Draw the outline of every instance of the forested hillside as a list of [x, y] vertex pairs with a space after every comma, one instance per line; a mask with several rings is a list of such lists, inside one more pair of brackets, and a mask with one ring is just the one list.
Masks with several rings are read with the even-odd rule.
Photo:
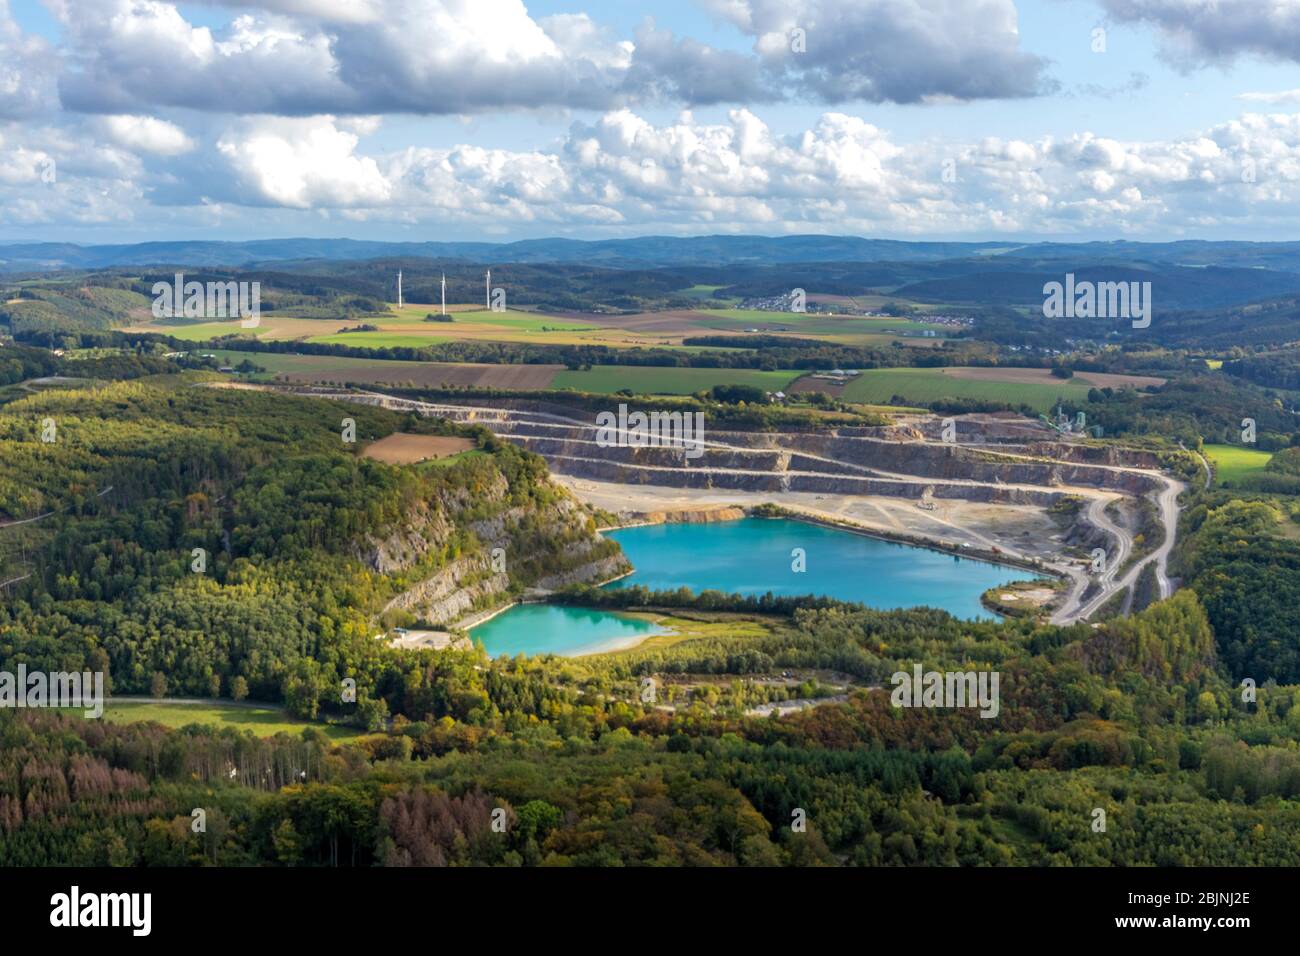
[[[390, 600], [461, 559], [485, 560], [488, 546], [498, 545], [514, 592], [549, 575], [618, 553], [616, 544], [595, 540], [592, 519], [547, 479], [543, 460], [495, 439], [483, 429], [463, 429], [375, 409], [203, 386], [193, 380], [164, 378], [32, 395], [0, 408], [0, 580], [27, 574], [0, 609], [0, 659], [53, 669], [108, 669], [117, 693], [144, 693], [162, 686], [175, 695], [230, 696], [236, 683], [252, 698], [286, 702], [295, 713], [374, 725], [401, 700], [407, 681], [401, 655], [373, 637], [388, 624], [412, 622], [397, 612], [381, 613]], [[477, 443], [479, 451], [425, 466], [392, 466], [358, 455], [365, 442], [399, 431], [466, 435]], [[338, 687], [343, 676], [358, 679], [358, 705], [342, 711]], [[345, 419], [355, 422], [356, 443], [344, 443]], [[10, 534], [23, 536], [23, 545], [4, 547]], [[195, 549], [203, 550], [203, 570], [195, 570]], [[3, 526], [43, 515], [36, 523]]]
[[[701, 636], [599, 657], [490, 658], [480, 650], [400, 650], [374, 635], [411, 617], [390, 609], [395, 596], [501, 543], [511, 591], [617, 553], [593, 537], [593, 519], [547, 480], [542, 461], [479, 430], [360, 406], [210, 385], [211, 375], [188, 373], [9, 395], [0, 412], [0, 581], [13, 579], [0, 606], [0, 659], [10, 666], [107, 671], [113, 693], [246, 698], [281, 703], [296, 717], [351, 724], [372, 733], [336, 744], [315, 728], [263, 740], [231, 730], [86, 720], [78, 715], [0, 711], [0, 864], [161, 865], [669, 864], [818, 865], [1259, 865], [1300, 864], [1300, 679], [1291, 637], [1296, 540], [1285, 496], [1250, 501], [1195, 489], [1178, 550], [1183, 590], [1132, 618], [1061, 628], [1024, 619], [970, 622], [927, 608], [885, 613], [849, 604], [622, 590], [616, 600], [643, 610], [664, 608], [706, 630]], [[892, 707], [889, 678], [914, 666], [1000, 673], [1000, 713], [992, 720], [970, 710]], [[470, 437], [476, 447], [442, 462], [389, 466], [360, 454], [368, 441], [397, 431]], [[795, 696], [825, 697], [828, 674], [848, 684], [844, 699], [779, 718], [753, 715], [754, 704]], [[189, 828], [193, 807], [207, 812], [205, 833]], [[664, 688], [658, 701], [640, 694], [648, 677]], [[357, 442], [343, 441], [344, 418], [354, 420]], [[339, 694], [346, 679], [356, 681], [355, 702]], [[570, 600], [598, 603], [579, 589]]]
[[[1212, 634], [1193, 593], [1185, 592], [1129, 622], [1063, 631], [1019, 625], [964, 625], [936, 612], [879, 612], [834, 608], [800, 613], [769, 640], [740, 654], [743, 637], [696, 649], [679, 663], [731, 672], [847, 655], [882, 673], [904, 660], [1002, 670], [1003, 703], [999, 720], [951, 711], [891, 708], [887, 691], [861, 691], [847, 701], [779, 720], [741, 716], [747, 696], [740, 680], [671, 713], [639, 702], [636, 675], [663, 663], [646, 656], [590, 661], [488, 659], [468, 651], [410, 660], [405, 710], [418, 717], [354, 744], [332, 745], [316, 730], [267, 740], [198, 728], [170, 733], [155, 725], [120, 725], [45, 714], [0, 715], [0, 862], [117, 865], [625, 864], [862, 865], [955, 864], [1295, 865], [1300, 844], [1300, 691], [1266, 686], [1249, 705], [1217, 669]], [[188, 825], [192, 807], [206, 808], [207, 832], [195, 834]], [[491, 826], [498, 809], [508, 824], [503, 833]]]

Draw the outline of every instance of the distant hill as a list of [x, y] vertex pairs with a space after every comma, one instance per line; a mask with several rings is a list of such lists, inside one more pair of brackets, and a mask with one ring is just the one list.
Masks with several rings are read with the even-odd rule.
[[1033, 271], [1012, 271], [990, 270], [912, 282], [894, 291], [896, 295], [920, 301], [1040, 306], [1044, 300], [1043, 287], [1047, 281], [1062, 281], [1067, 272], [1074, 274], [1077, 282], [1151, 282], [1155, 308], [1204, 309], [1237, 305], [1274, 296], [1300, 292], [1300, 272], [1214, 267], [1190, 268], [1160, 263], [1132, 263], [1098, 264], [1072, 261], [1035, 262]]
[[84, 246], [68, 243], [0, 243], [0, 273], [153, 266], [234, 267], [291, 261], [336, 261], [381, 258], [437, 258], [479, 263], [563, 263], [597, 265], [609, 268], [706, 267], [808, 263], [858, 262], [935, 263], [950, 260], [974, 260], [1000, 270], [1025, 271], [1023, 261], [1131, 264], [1140, 260], [1164, 266], [1251, 268], [1300, 273], [1300, 242], [1270, 243], [1187, 241], [1167, 243], [1106, 242], [1074, 243], [958, 242], [912, 242], [844, 236], [801, 235], [780, 237], [742, 236], [669, 237], [657, 236], [591, 241], [562, 238], [533, 239], [507, 243], [465, 242], [390, 242], [342, 239], [287, 238], [243, 242], [197, 241]]

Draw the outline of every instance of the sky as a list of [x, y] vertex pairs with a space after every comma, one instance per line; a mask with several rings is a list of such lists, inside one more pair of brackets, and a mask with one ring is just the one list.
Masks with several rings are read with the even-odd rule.
[[546, 0], [209, 0], [0, 0], [0, 241], [120, 242], [322, 236], [414, 241], [720, 234], [827, 234], [943, 240], [1300, 240], [1300, 0]]

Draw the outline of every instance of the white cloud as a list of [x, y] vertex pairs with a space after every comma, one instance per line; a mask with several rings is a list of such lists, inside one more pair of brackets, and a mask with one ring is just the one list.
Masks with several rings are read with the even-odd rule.
[[[837, 103], [859, 100], [909, 102], [937, 98], [973, 99], [1032, 96], [1045, 89], [1044, 61], [1019, 49], [1014, 0], [729, 0], [720, 10], [754, 38], [753, 53], [730, 52], [658, 27], [648, 18], [631, 37], [620, 37], [582, 12], [533, 18], [521, 0], [375, 0], [354, 4], [339, 0], [221, 0], [239, 14], [220, 30], [191, 24], [174, 4], [157, 0], [53, 0], [75, 68], [61, 74], [60, 89], [64, 107], [83, 112], [144, 114], [158, 107], [296, 115], [367, 113], [461, 114], [500, 109], [562, 108], [603, 110], [652, 102], [695, 104], [766, 102], [787, 97]], [[784, 38], [794, 24], [808, 31], [807, 53], [791, 54]]]
[[195, 144], [181, 128], [172, 123], [149, 116], [116, 115], [103, 118], [103, 124], [109, 138], [120, 145], [135, 151], [165, 156], [176, 156], [192, 150]]
[[8, 0], [0, 0], [0, 121], [32, 117], [51, 107], [53, 103], [54, 82], [58, 67], [57, 56], [48, 43], [40, 37], [25, 35], [11, 15]]
[[374, 21], [385, 15], [382, 0], [207, 0], [212, 3], [233, 8], [255, 8], [274, 13], [310, 17], [333, 23], [357, 23]]
[[1045, 76], [1046, 60], [1020, 49], [1017, 12], [1013, 0], [703, 0], [706, 6], [753, 38], [755, 51], [781, 83], [808, 97], [835, 104], [858, 100], [908, 103], [940, 99], [964, 100], [1034, 96], [1054, 86]]
[[238, 17], [219, 38], [208, 27], [194, 27], [170, 4], [146, 0], [62, 0], [57, 9], [76, 70], [63, 72], [58, 85], [64, 108], [91, 113], [136, 114], [172, 106], [219, 112], [329, 113], [331, 103], [349, 100], [353, 95], [338, 79], [329, 36], [317, 29], [283, 18]]
[[62, 226], [119, 224], [128, 221], [146, 205], [142, 187], [143, 167], [134, 155], [62, 127], [28, 125], [16, 130], [0, 131], [0, 228], [54, 223]]
[[221, 137], [216, 148], [234, 175], [237, 190], [245, 203], [255, 205], [277, 205], [301, 209], [369, 207], [386, 205], [391, 195], [391, 184], [383, 177], [374, 158], [356, 156], [357, 134], [337, 128], [330, 117], [257, 123], [239, 133]]
[[1300, 62], [1300, 4], [1292, 0], [1097, 0], [1109, 16], [1120, 22], [1147, 23], [1159, 29], [1163, 38], [1165, 57], [1186, 69], [1205, 64], [1228, 62], [1243, 54], [1253, 54], [1272, 59]]
[[580, 60], [585, 60], [603, 69], [626, 70], [630, 65], [635, 44], [629, 41], [617, 39], [612, 30], [597, 23], [584, 13], [572, 14], [559, 14], [541, 18], [537, 22], [546, 33], [567, 56]]
[[[677, 121], [658, 126], [631, 110], [610, 111], [591, 123], [574, 123], [557, 152], [490, 149], [469, 145], [362, 155], [358, 138], [330, 117], [241, 126], [222, 135], [217, 152], [221, 167], [204, 169], [201, 185], [223, 201], [340, 213], [354, 218], [500, 229], [543, 223], [562, 231], [591, 226], [628, 234], [652, 230], [815, 231], [904, 234], [1068, 234], [1078, 229], [1165, 234], [1217, 222], [1229, 224], [1282, 219], [1300, 212], [1300, 116], [1248, 114], [1236, 121], [1170, 141], [1124, 141], [1083, 132], [1063, 139], [901, 142], [857, 115], [828, 111], [801, 133], [778, 137], [754, 112], [737, 108], [721, 123], [702, 123], [686, 112]], [[943, 178], [946, 159], [952, 161], [956, 182]]]
[[[65, 31], [60, 49], [22, 33], [0, 0], [0, 226], [40, 222], [209, 223], [213, 216], [281, 221], [316, 217], [503, 233], [522, 228], [579, 234], [726, 231], [797, 231], [903, 235], [1165, 234], [1290, 229], [1300, 211], [1300, 114], [1258, 113], [1163, 141], [1125, 140], [1084, 130], [1065, 137], [901, 140], [850, 106], [825, 110], [788, 135], [776, 132], [763, 120], [764, 102], [778, 99], [919, 101], [1031, 95], [1045, 85], [1042, 61], [1021, 49], [1012, 0], [709, 0], [708, 6], [752, 39], [753, 52], [721, 51], [645, 20], [629, 40], [582, 12], [533, 18], [520, 0], [218, 0], [234, 18], [222, 28], [197, 26], [164, 0], [49, 0]], [[479, 114], [505, 108], [591, 107], [545, 148], [498, 149], [472, 143], [399, 148], [381, 124], [391, 112]], [[1104, 0], [1129, 19], [1172, 13], [1156, 0]], [[727, 102], [734, 96], [745, 102], [711, 123], [697, 119], [689, 105]], [[1300, 91], [1241, 93], [1246, 103], [1300, 103]], [[789, 50], [789, 32], [806, 30], [806, 53]], [[685, 106], [675, 121], [648, 107]], [[46, 162], [57, 162], [57, 183], [40, 179]], [[55, 111], [56, 78], [67, 111]]]
[[1258, 91], [1239, 94], [1236, 98], [1243, 101], [1273, 104], [1291, 104], [1300, 103], [1300, 88], [1282, 91]]

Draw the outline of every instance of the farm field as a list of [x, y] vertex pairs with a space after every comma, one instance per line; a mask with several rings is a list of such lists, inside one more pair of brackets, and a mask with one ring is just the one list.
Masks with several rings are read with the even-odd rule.
[[697, 284], [681, 291], [681, 294], [700, 300], [704, 300], [712, 298], [724, 301], [739, 301], [736, 296], [721, 295], [718, 290], [725, 288], [725, 286], [717, 285]]
[[[881, 345], [903, 337], [920, 347], [938, 344], [950, 328], [911, 319], [845, 317], [735, 309], [696, 309], [626, 315], [546, 314], [521, 310], [494, 312], [461, 304], [447, 307], [453, 321], [428, 321], [426, 317], [438, 309], [421, 303], [358, 319], [305, 318], [263, 313], [258, 328], [245, 330], [238, 319], [201, 323], [172, 319], [154, 320], [132, 325], [127, 331], [163, 333], [186, 341], [201, 342], [232, 334], [267, 341], [301, 340], [307, 342], [377, 348], [402, 347], [417, 348], [455, 341], [488, 341], [560, 345], [590, 344], [617, 348], [640, 347], [693, 348], [681, 344], [684, 338], [706, 335], [744, 335], [749, 328], [760, 333], [814, 338], [845, 345]], [[375, 328], [362, 331], [348, 331], [364, 324]], [[923, 336], [928, 330], [936, 333], [932, 339]]]
[[353, 728], [317, 722], [302, 721], [292, 718], [283, 710], [275, 707], [209, 700], [181, 703], [124, 700], [110, 698], [105, 703], [104, 719], [121, 723], [152, 721], [171, 728], [178, 728], [191, 724], [247, 730], [260, 737], [269, 737], [281, 732], [296, 735], [309, 727], [319, 729], [332, 740], [345, 740], [361, 736], [361, 732]]
[[[293, 340], [378, 348], [398, 346], [415, 348], [458, 340], [529, 342], [539, 344], [576, 344], [590, 341], [602, 331], [599, 325], [589, 322], [519, 311], [495, 313], [463, 306], [448, 306], [454, 320], [447, 322], [427, 321], [426, 316], [438, 310], [433, 305], [415, 305], [392, 310], [391, 314], [370, 315], [360, 319], [311, 319], [263, 313], [257, 328], [246, 330], [238, 319], [209, 322], [189, 322], [173, 319], [155, 320], [130, 326], [126, 331], [163, 333], [186, 341], [202, 342], [230, 334], [270, 341]], [[362, 325], [374, 326], [375, 330], [344, 332]]]
[[1272, 453], [1233, 445], [1206, 444], [1203, 450], [1214, 466], [1219, 482], [1229, 482], [1237, 480], [1264, 469], [1272, 457]]
[[1017, 405], [1024, 404], [1041, 413], [1048, 413], [1059, 398], [1084, 399], [1092, 386], [1081, 381], [1067, 380], [1053, 380], [1049, 382], [1013, 382], [966, 378], [945, 374], [950, 369], [930, 368], [895, 368], [864, 371], [844, 387], [839, 396], [847, 402], [885, 403], [897, 394], [909, 402], [923, 404], [947, 398], [964, 398]]
[[478, 308], [448, 306], [451, 322], [429, 321], [426, 317], [439, 311], [434, 305], [416, 304], [400, 308], [390, 304], [391, 314], [372, 317], [365, 323], [377, 327], [379, 331], [354, 332], [313, 337], [309, 341], [382, 347], [396, 345], [413, 347], [455, 340], [477, 340], [523, 342], [542, 344], [575, 344], [587, 341], [600, 330], [599, 324], [584, 320], [517, 310], [494, 312]]
[[849, 345], [883, 345], [900, 338], [909, 338], [915, 346], [931, 346], [942, 340], [941, 332], [933, 338], [922, 337], [928, 325], [907, 320], [823, 316], [738, 309], [691, 309], [599, 317], [606, 327], [594, 342], [611, 345], [675, 347], [690, 337], [717, 335], [743, 337], [747, 334], [757, 334], [819, 339], [823, 341]]
[[244, 329], [239, 319], [207, 322], [196, 322], [179, 319], [159, 319], [128, 326], [122, 331], [133, 332], [155, 332], [186, 341], [201, 342], [224, 336], [233, 335], [267, 341], [275, 341], [303, 339], [328, 333], [336, 333], [339, 329], [361, 325], [360, 320], [348, 320], [340, 318], [312, 319], [263, 313], [256, 328]]
[[743, 384], [774, 391], [787, 388], [803, 372], [728, 369], [627, 366], [596, 366], [588, 371], [569, 371], [558, 365], [519, 365], [415, 362], [343, 357], [250, 352], [216, 349], [211, 354], [234, 366], [247, 359], [267, 370], [250, 377], [255, 381], [278, 381], [304, 384], [323, 383], [347, 383], [383, 385], [400, 385], [410, 382], [427, 387], [450, 387], [495, 388], [506, 390], [540, 390], [565, 388], [609, 395], [625, 388], [644, 394], [690, 394], [716, 385]]
[[251, 376], [254, 381], [282, 381], [304, 384], [341, 382], [398, 385], [410, 382], [427, 387], [466, 387], [512, 389], [544, 389], [549, 387], [556, 372], [563, 368], [558, 365], [516, 365], [424, 362], [274, 353], [255, 353], [218, 349], [211, 352], [224, 362], [235, 365], [247, 359], [267, 370]]
[[874, 333], [934, 331], [940, 333], [951, 330], [947, 326], [904, 318], [886, 317], [840, 316], [811, 313], [790, 313], [736, 308], [732, 309], [701, 310], [701, 314], [717, 321], [724, 320], [751, 324], [780, 325], [793, 331], [797, 329], [812, 331], [834, 331], [838, 329]]
[[390, 464], [411, 464], [450, 457], [474, 448], [475, 444], [472, 440], [460, 437], [412, 434], [398, 432], [371, 443], [362, 452], [363, 456]]
[[595, 366], [588, 371], [563, 370], [557, 373], [551, 385], [553, 389], [566, 388], [601, 394], [613, 394], [622, 389], [631, 389], [634, 393], [686, 395], [718, 385], [748, 385], [771, 391], [782, 390], [802, 373], [796, 370], [784, 371], [762, 371], [758, 370], [627, 366]]
[[1071, 380], [1062, 380], [1053, 375], [1050, 369], [1005, 367], [950, 367], [942, 369], [945, 375], [961, 379], [1015, 383], [1034, 383], [1052, 385], [1065, 381], [1074, 381], [1101, 388], [1109, 387], [1118, 389], [1129, 388], [1137, 389], [1162, 386], [1168, 381], [1160, 377], [1077, 371]]
[[[392, 316], [379, 316], [368, 320], [367, 324], [376, 326], [378, 330], [318, 335], [306, 340], [313, 343], [342, 344], [357, 347], [419, 347], [454, 341], [488, 341], [559, 345], [591, 344], [622, 345], [630, 343], [607, 340], [608, 331], [597, 324], [573, 318], [518, 311], [492, 312], [482, 311], [457, 313], [452, 322], [426, 321], [424, 317], [430, 310], [429, 306], [408, 307]], [[639, 341], [630, 344], [655, 344]]]

